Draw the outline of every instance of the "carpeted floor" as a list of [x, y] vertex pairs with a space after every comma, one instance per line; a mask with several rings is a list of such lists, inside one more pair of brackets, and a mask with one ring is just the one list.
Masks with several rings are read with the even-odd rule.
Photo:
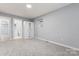
[[71, 49], [59, 46], [54, 44], [39, 40], [33, 40], [35, 39], [32, 40], [28, 39], [30, 40], [26, 39], [28, 40], [23, 40], [19, 39], [21, 40], [16, 40], [4, 41], [0, 41], [0, 55], [5, 56], [78, 56], [79, 55], [79, 51], [75, 51]]

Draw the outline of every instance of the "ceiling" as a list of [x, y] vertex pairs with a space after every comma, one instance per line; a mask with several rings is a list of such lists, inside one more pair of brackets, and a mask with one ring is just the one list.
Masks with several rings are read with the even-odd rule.
[[63, 7], [69, 5], [69, 3], [30, 3], [32, 6], [32, 8], [28, 8], [30, 9], [26, 8], [26, 3], [0, 3], [0, 12], [8, 13], [14, 15], [16, 15], [29, 18], [34, 18], [47, 13], [58, 9]]

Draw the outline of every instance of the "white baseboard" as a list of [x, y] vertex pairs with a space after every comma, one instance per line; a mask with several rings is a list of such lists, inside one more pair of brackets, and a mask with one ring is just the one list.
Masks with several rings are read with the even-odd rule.
[[56, 42], [49, 40], [42, 38], [38, 37], [37, 39], [49, 42], [50, 43], [51, 43], [61, 46], [74, 50], [79, 51], [79, 48], [72, 47], [61, 43]]

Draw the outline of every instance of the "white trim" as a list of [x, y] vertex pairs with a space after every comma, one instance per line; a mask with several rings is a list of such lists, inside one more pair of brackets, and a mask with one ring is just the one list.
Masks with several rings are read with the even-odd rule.
[[79, 51], [79, 48], [72, 47], [64, 44], [53, 41], [42, 38], [38, 37], [37, 39], [49, 42], [50, 43], [51, 43], [61, 46], [72, 49], [73, 50], [75, 50]]

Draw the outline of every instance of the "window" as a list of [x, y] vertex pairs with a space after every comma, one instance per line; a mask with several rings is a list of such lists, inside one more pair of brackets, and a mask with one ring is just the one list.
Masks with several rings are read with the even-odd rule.
[[6, 37], [6, 39], [10, 39], [10, 20], [11, 18], [0, 16], [0, 40], [4, 40]]

